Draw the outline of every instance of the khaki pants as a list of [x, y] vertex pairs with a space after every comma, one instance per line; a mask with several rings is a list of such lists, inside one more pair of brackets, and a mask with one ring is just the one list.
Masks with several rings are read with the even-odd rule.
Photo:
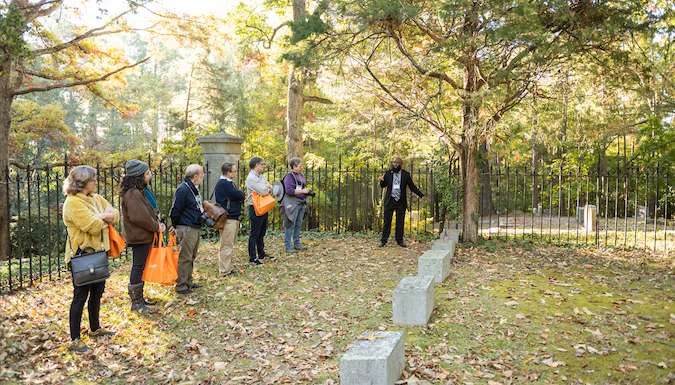
[[181, 248], [178, 260], [177, 273], [178, 275], [176, 287], [176, 291], [183, 290], [189, 288], [193, 285], [193, 277], [192, 277], [194, 261], [198, 250], [201, 230], [190, 226], [182, 225], [178, 225], [176, 228], [176, 232], [177, 240], [181, 246]]
[[220, 275], [230, 273], [233, 249], [235, 244], [239, 228], [239, 221], [234, 219], [227, 219], [222, 230], [220, 228], [220, 239], [219, 262], [218, 268]]

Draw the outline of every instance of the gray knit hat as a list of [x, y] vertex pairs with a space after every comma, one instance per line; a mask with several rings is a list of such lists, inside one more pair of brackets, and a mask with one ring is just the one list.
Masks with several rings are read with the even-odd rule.
[[144, 174], [149, 168], [148, 164], [142, 161], [136, 159], [132, 159], [127, 162], [125, 166], [125, 170], [126, 176], [131, 177], [138, 176]]

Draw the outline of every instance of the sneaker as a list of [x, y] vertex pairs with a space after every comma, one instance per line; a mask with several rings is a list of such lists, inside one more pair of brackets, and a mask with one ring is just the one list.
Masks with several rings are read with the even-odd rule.
[[116, 334], [116, 332], [108, 330], [102, 327], [97, 330], [93, 332], [91, 331], [88, 332], [88, 335], [91, 337], [107, 336], [111, 336]]
[[90, 350], [90, 348], [85, 342], [78, 338], [72, 342], [70, 347], [72, 351], [79, 352], [85, 352], [89, 350]]
[[194, 283], [188, 286], [192, 289], [201, 288], [204, 286], [196, 283]]
[[232, 270], [228, 273], [222, 273], [221, 272], [220, 277], [224, 278], [225, 277], [233, 277], [239, 275], [233, 270]]
[[386, 242], [380, 242], [378, 246], [379, 247], [384, 247], [386, 244]]
[[406, 244], [402, 242], [398, 242], [398, 244], [397, 242], [398, 246], [405, 248], [407, 248], [407, 245]]
[[250, 261], [251, 264], [255, 266], [258, 266], [263, 265], [262, 262], [261, 262], [257, 259]]
[[260, 258], [262, 260], [264, 259], [272, 261], [276, 260], [276, 258], [272, 256], [268, 255], [266, 255]]
[[293, 248], [287, 248], [285, 249], [286, 253], [291, 254], [296, 254], [297, 252], [297, 250]]
[[195, 292], [188, 288], [185, 289], [177, 291], [177, 294], [184, 295], [191, 295], [195, 293]]
[[304, 245], [300, 245], [298, 246], [294, 246], [294, 249], [297, 250], [303, 250], [301, 251], [307, 250], [307, 247], [303, 246]]

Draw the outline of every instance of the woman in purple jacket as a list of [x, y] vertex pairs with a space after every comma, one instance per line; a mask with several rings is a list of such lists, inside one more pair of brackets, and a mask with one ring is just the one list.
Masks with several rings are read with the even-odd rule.
[[306, 182], [302, 173], [303, 166], [301, 158], [292, 158], [289, 163], [291, 170], [282, 180], [284, 186], [285, 194], [296, 199], [293, 200], [297, 202], [292, 221], [284, 221], [285, 229], [284, 243], [287, 253], [297, 253], [297, 250], [307, 250], [307, 248], [300, 243], [300, 231], [307, 201], [307, 197], [310, 193], [310, 189], [306, 187]]

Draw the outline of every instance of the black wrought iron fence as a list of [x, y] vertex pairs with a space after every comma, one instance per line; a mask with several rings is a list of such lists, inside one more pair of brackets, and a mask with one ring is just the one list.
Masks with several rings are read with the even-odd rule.
[[[62, 192], [63, 181], [75, 164], [62, 164], [49, 167], [23, 169], [12, 166], [9, 171], [8, 189], [10, 213], [10, 255], [8, 261], [0, 261], [0, 292], [17, 289], [43, 279], [56, 279], [67, 273], [63, 257], [67, 232], [62, 220], [62, 207], [65, 197]], [[310, 188], [317, 193], [310, 201], [302, 228], [306, 231], [354, 232], [381, 232], [380, 208], [381, 194], [378, 177], [384, 173], [383, 165], [347, 165], [339, 164], [305, 168], [303, 172]], [[172, 204], [173, 193], [183, 179], [186, 165], [148, 160], [153, 172], [152, 187], [161, 213], [167, 217]], [[410, 207], [406, 220], [406, 230], [407, 234], [434, 232], [433, 205], [424, 204], [414, 195], [409, 202]], [[119, 199], [116, 192], [123, 175], [123, 166], [114, 167], [97, 165], [98, 179], [97, 192], [104, 197], [115, 207], [119, 208]], [[410, 163], [407, 168], [422, 191], [433, 197], [435, 189], [432, 172], [427, 168], [419, 168]], [[287, 166], [272, 164], [265, 171], [266, 178], [271, 182], [282, 179], [288, 171]], [[270, 229], [282, 230], [282, 219], [277, 210], [272, 210], [270, 218]], [[237, 185], [243, 188], [248, 171], [247, 163], [241, 162]], [[220, 172], [220, 166], [205, 164], [205, 172]], [[209, 179], [205, 178], [202, 190], [205, 197], [210, 190]], [[129, 258], [126, 250], [119, 258], [112, 262], [113, 266]], [[244, 232], [248, 230], [248, 219], [243, 215]], [[205, 236], [218, 234], [214, 231], [204, 232]]]
[[539, 238], [557, 243], [590, 244], [601, 246], [618, 246], [649, 249], [660, 252], [665, 252], [675, 249], [675, 229], [671, 216], [675, 208], [675, 190], [670, 183], [670, 169], [634, 167], [607, 173], [583, 172], [579, 170], [572, 171], [545, 167], [535, 173], [525, 168], [491, 167], [489, 178], [491, 189], [492, 202], [482, 202], [482, 216], [479, 222], [480, 233], [485, 236], [497, 235]]
[[[670, 183], [670, 170], [634, 168], [612, 173], [600, 174], [541, 167], [540, 171], [494, 166], [480, 180], [487, 180], [490, 190], [480, 202], [479, 232], [484, 237], [500, 236], [537, 238], [557, 243], [636, 247], [665, 252], [675, 250], [675, 227], [671, 218], [675, 208], [675, 189]], [[74, 164], [63, 163], [49, 167], [23, 169], [11, 166], [7, 185], [10, 211], [10, 260], [0, 262], [0, 292], [14, 290], [43, 279], [56, 279], [67, 273], [63, 258], [66, 234], [62, 219], [62, 206], [65, 198], [62, 192], [63, 181]], [[302, 171], [309, 185], [317, 194], [310, 199], [303, 224], [303, 231], [380, 233], [382, 224], [381, 215], [382, 190], [378, 178], [386, 170], [383, 164], [345, 164], [340, 162], [316, 167], [307, 167]], [[404, 229], [408, 236], [437, 233], [445, 216], [439, 201], [461, 200], [461, 192], [454, 187], [438, 188], [438, 180], [456, 180], [450, 186], [459, 186], [459, 170], [451, 167], [451, 174], [438, 175], [428, 168], [410, 162], [403, 167], [411, 172], [414, 182], [430, 199], [428, 205], [411, 193]], [[175, 188], [183, 181], [185, 165], [148, 160], [153, 172], [152, 187], [162, 214], [168, 217]], [[114, 206], [120, 207], [116, 191], [123, 175], [123, 168], [98, 165], [98, 192]], [[264, 172], [270, 182], [281, 180], [288, 171], [286, 165], [271, 164]], [[272, 210], [270, 218], [270, 229], [282, 230], [282, 219], [277, 210]], [[242, 189], [249, 171], [247, 164], [240, 162], [237, 185]], [[220, 166], [205, 164], [205, 172], [220, 172]], [[202, 188], [204, 197], [211, 190], [206, 177]], [[126, 251], [112, 265], [119, 264], [130, 257]], [[244, 233], [248, 228], [248, 219], [243, 214]], [[462, 228], [458, 220], [448, 226]], [[205, 236], [218, 233], [204, 232]]]

